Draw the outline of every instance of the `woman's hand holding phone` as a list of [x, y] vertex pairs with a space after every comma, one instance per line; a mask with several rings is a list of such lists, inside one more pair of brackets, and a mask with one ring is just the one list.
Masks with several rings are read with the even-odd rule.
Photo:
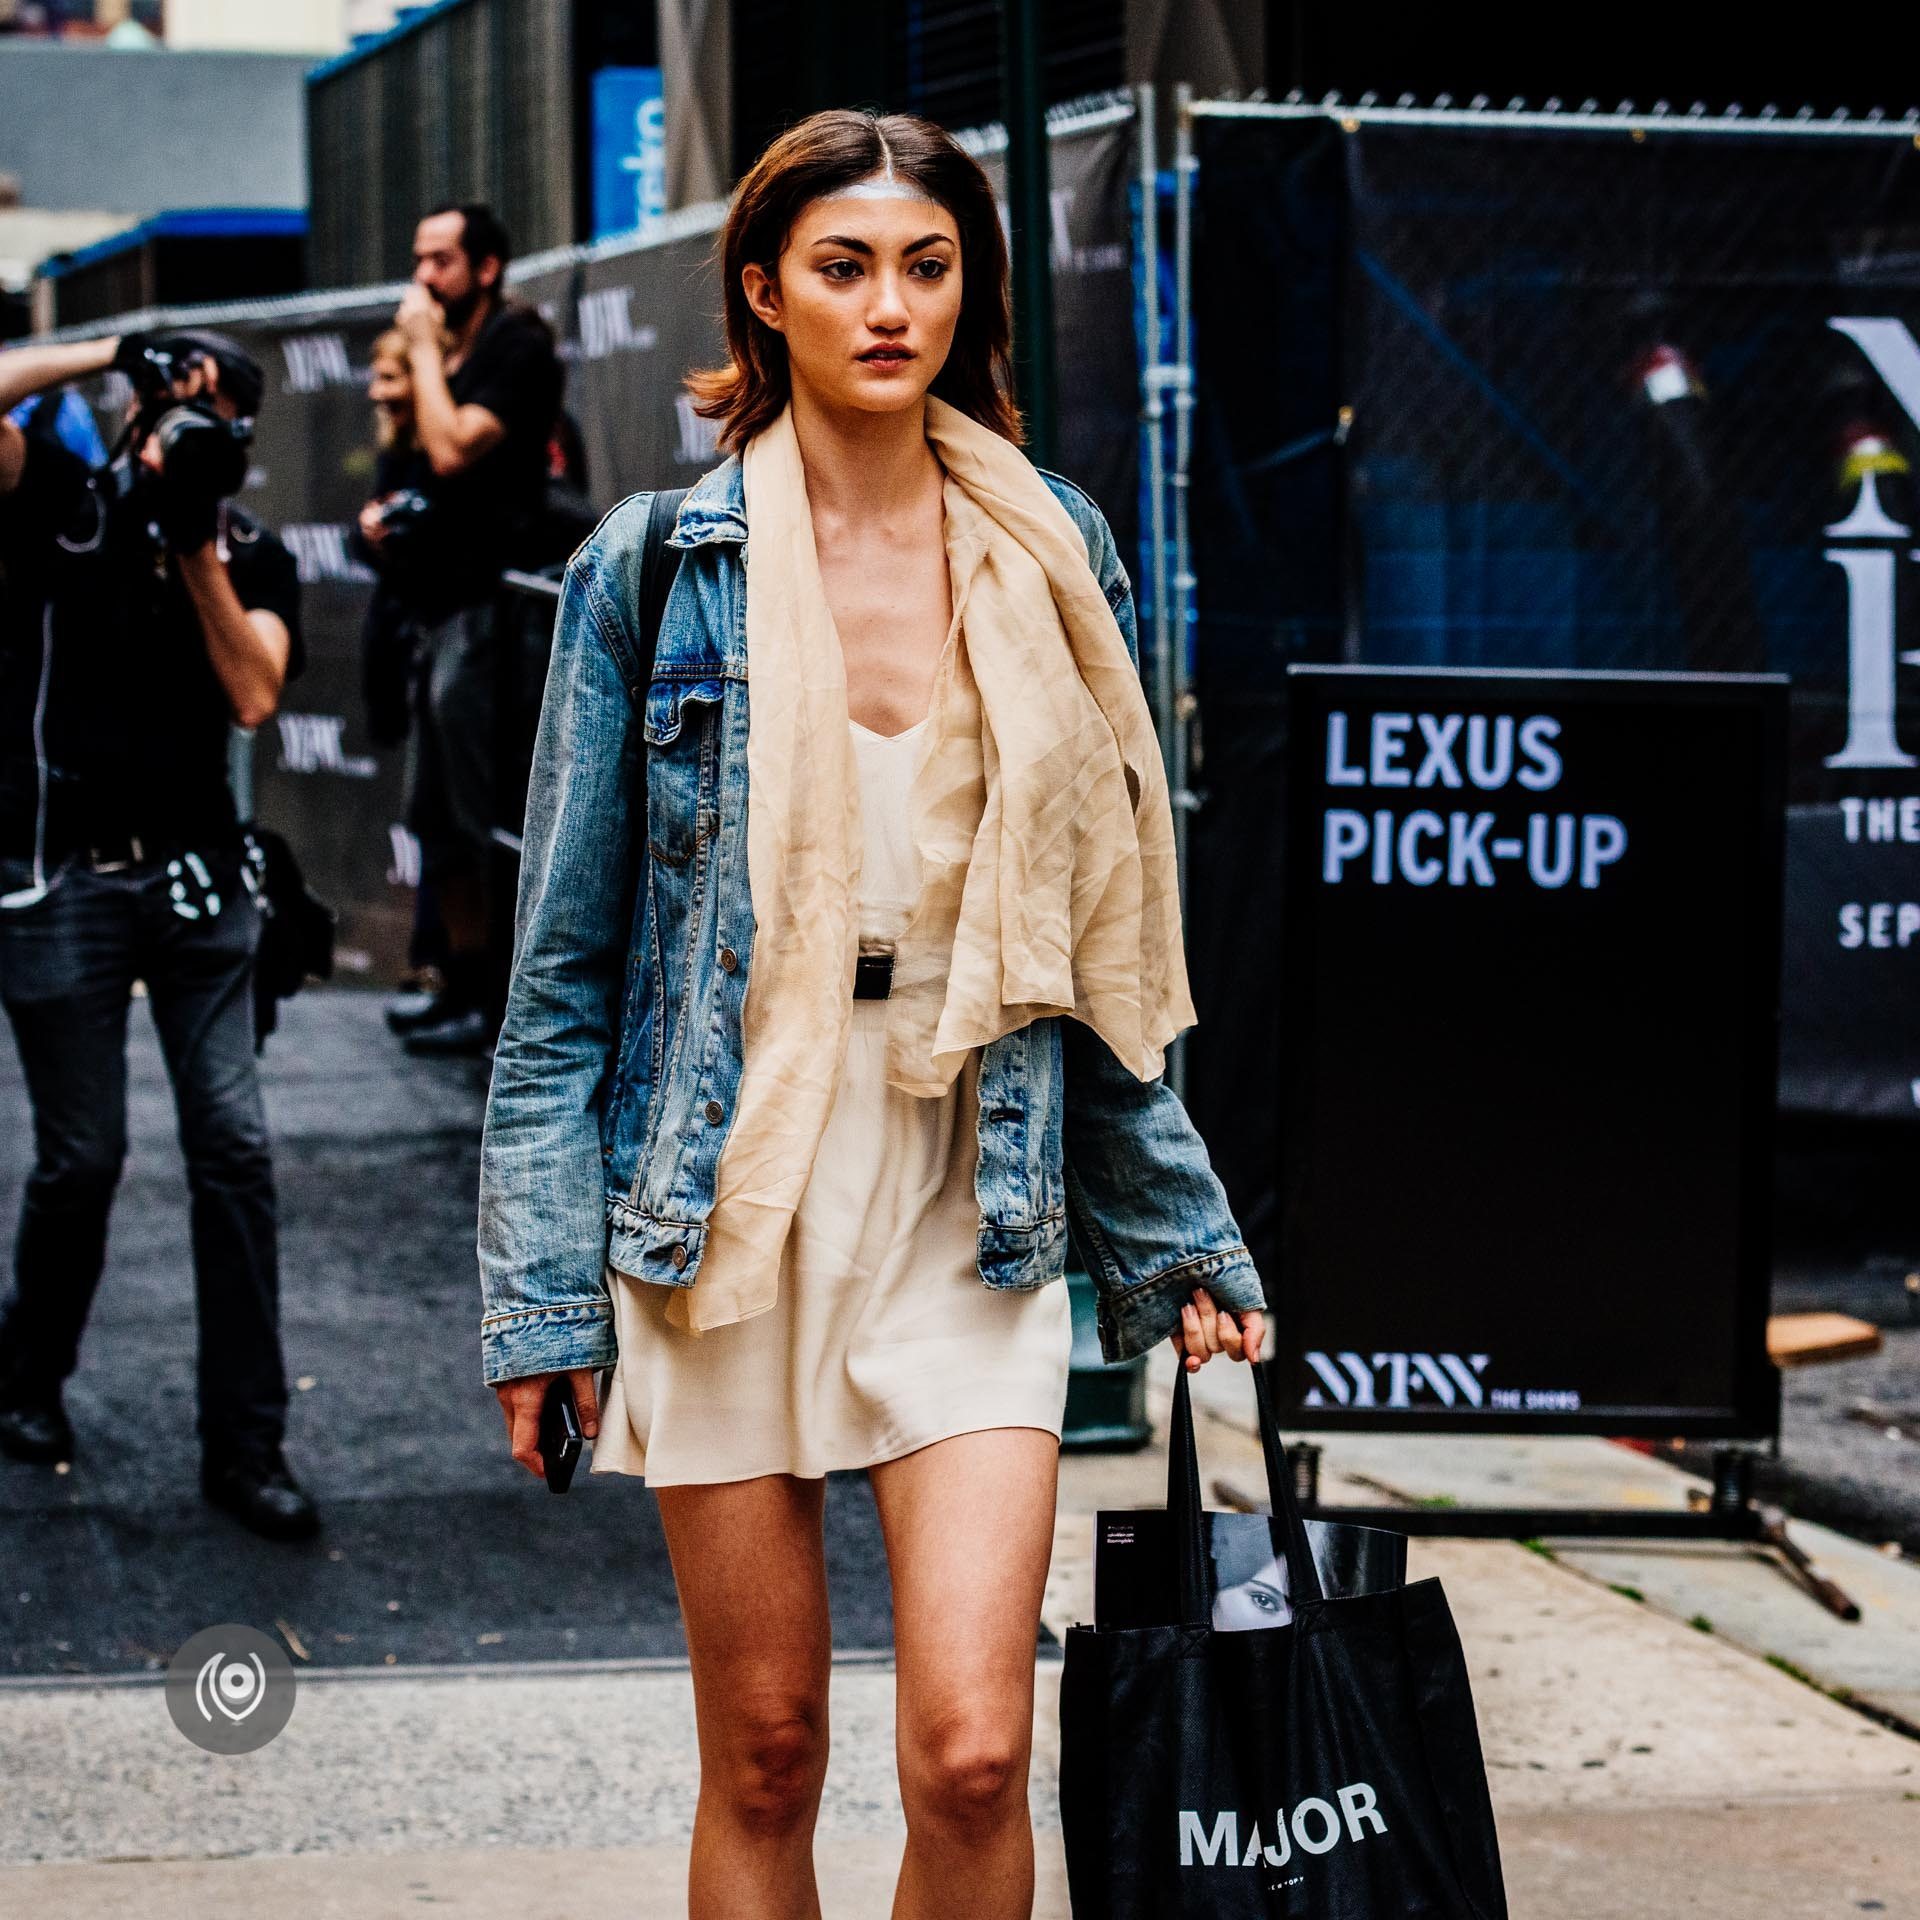
[[539, 1442], [541, 1421], [551, 1381], [562, 1378], [569, 1383], [582, 1434], [587, 1440], [596, 1437], [598, 1429], [597, 1369], [573, 1369], [561, 1374], [547, 1373], [506, 1380], [495, 1386], [505, 1419], [512, 1457], [538, 1477], [546, 1478]]

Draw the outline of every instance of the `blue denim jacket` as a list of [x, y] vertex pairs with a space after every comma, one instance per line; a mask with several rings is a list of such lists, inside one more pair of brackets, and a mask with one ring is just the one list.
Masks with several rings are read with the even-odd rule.
[[[485, 1381], [613, 1363], [616, 1341], [605, 1268], [675, 1287], [696, 1283], [742, 1064], [742, 1016], [756, 933], [747, 868], [748, 696], [744, 597], [749, 550], [740, 464], [730, 458], [694, 487], [669, 538], [684, 553], [664, 611], [642, 717], [628, 696], [649, 495], [635, 495], [611, 511], [567, 566], [528, 794], [509, 1001], [496, 1051], [482, 1147], [479, 1223]], [[1109, 1360], [1135, 1356], [1170, 1335], [1194, 1286], [1234, 1309], [1262, 1306], [1262, 1287], [1190, 1118], [1165, 1081], [1138, 1082], [1084, 1023], [1055, 1016], [994, 1040], [981, 1054], [978, 1121], [979, 1276], [988, 1287], [1032, 1289], [1062, 1276], [1069, 1219], [1097, 1286], [1099, 1339]], [[1132, 590], [1103, 516], [1076, 486], [1045, 476], [1083, 532], [1091, 563], [1137, 662]]]

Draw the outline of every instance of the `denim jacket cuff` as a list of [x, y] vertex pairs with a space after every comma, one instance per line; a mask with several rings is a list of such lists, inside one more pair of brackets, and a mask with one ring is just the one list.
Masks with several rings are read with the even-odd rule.
[[1171, 1337], [1179, 1325], [1181, 1310], [1197, 1287], [1204, 1286], [1217, 1304], [1240, 1312], [1267, 1309], [1264, 1287], [1245, 1247], [1235, 1247], [1181, 1264], [1117, 1296], [1101, 1296], [1098, 1312], [1098, 1330], [1103, 1356], [1110, 1364], [1146, 1354]]
[[514, 1378], [576, 1369], [610, 1367], [618, 1355], [610, 1300], [604, 1297], [588, 1302], [529, 1309], [490, 1316], [482, 1320], [481, 1339], [484, 1381], [491, 1387]]

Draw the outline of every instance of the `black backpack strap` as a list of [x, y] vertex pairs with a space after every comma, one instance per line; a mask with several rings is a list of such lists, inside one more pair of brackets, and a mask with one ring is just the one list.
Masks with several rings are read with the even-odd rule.
[[638, 657], [636, 678], [629, 690], [636, 704], [643, 707], [647, 685], [651, 678], [659, 630], [669, 593], [678, 571], [681, 549], [668, 549], [666, 543], [689, 489], [652, 493], [644, 536], [640, 581], [639, 629], [636, 636]]

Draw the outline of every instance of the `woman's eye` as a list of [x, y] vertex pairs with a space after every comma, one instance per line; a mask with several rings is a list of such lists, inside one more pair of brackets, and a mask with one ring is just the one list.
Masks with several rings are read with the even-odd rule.
[[1251, 1596], [1255, 1605], [1263, 1611], [1274, 1612], [1278, 1610], [1278, 1604], [1275, 1596], [1270, 1593], [1262, 1591], [1257, 1591]]
[[856, 276], [858, 271], [856, 263], [849, 259], [839, 259], [828, 262], [822, 270], [826, 277], [836, 280], [846, 280]]
[[[916, 263], [913, 270], [919, 277], [934, 280], [944, 277], [949, 270], [949, 263], [936, 259], [928, 258]], [[922, 268], [929, 271], [922, 272]]]

